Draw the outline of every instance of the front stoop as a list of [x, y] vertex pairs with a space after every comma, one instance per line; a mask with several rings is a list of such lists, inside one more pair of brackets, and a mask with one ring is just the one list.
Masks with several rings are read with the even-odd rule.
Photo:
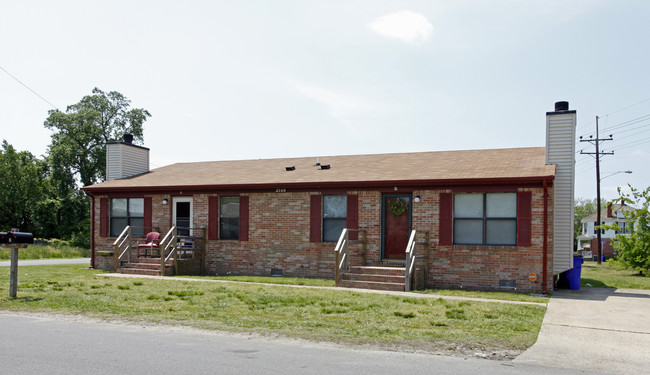
[[[160, 258], [138, 258], [132, 262], [121, 264], [117, 271], [118, 273], [129, 274], [147, 275], [156, 276], [161, 276], [160, 267]], [[166, 263], [166, 274], [170, 270], [171, 262]]]
[[391, 267], [369, 266], [355, 266], [350, 268], [349, 271], [343, 274], [337, 286], [344, 287], [396, 291], [405, 291], [404, 275], [405, 271], [404, 267]]

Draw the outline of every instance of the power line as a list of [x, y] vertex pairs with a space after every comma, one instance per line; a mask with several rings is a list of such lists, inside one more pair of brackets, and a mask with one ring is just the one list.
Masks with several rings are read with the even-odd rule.
[[630, 108], [648, 101], [650, 101], [650, 97], [641, 101], [628, 106], [624, 107], [620, 109], [610, 113], [605, 116], [607, 116], [623, 111]]
[[[596, 167], [596, 177], [597, 207], [600, 207], [601, 199], [601, 190], [600, 159], [601, 155], [613, 155], [614, 151], [608, 152], [600, 151], [600, 143], [604, 141], [609, 141], [614, 139], [610, 136], [609, 138], [599, 138], [599, 131], [598, 124], [599, 117], [596, 115], [596, 135], [595, 139], [591, 138], [592, 139], [579, 140], [582, 142], [588, 142], [595, 145], [595, 152], [587, 152], [581, 151], [581, 154], [586, 154], [595, 155]], [[601, 264], [602, 249], [601, 236], [601, 232], [599, 229], [597, 234], [598, 254], [598, 264]], [[597, 209], [597, 221], [600, 226], [601, 220], [601, 210]]]
[[[642, 116], [629, 120], [623, 122], [612, 126], [607, 129], [605, 129], [609, 132], [613, 131], [611, 130], [622, 128], [636, 124], [650, 119], [650, 114], [645, 114], [647, 115]], [[596, 133], [592, 132], [591, 132], [589, 133], [583, 134], [583, 136], [592, 136]]]
[[[650, 101], [650, 97], [649, 97], [633, 104], [624, 107], [609, 113], [604, 116], [606, 117], [615, 114], [644, 103]], [[587, 126], [593, 124], [593, 121], [590, 120], [590, 121], [583, 123], [576, 127], [576, 130]]]
[[[635, 132], [626, 136], [617, 138], [617, 141], [638, 135], [645, 132], [650, 131], [650, 114], [644, 116], [621, 123], [607, 130], [612, 135], [618, 135], [622, 133]], [[583, 138], [588, 136], [583, 134], [576, 143], [577, 148]], [[575, 152], [577, 154], [581, 153], [584, 148], [580, 149]], [[639, 125], [631, 128], [627, 128], [633, 125]], [[617, 147], [619, 142], [615, 142]], [[591, 134], [590, 137], [594, 137]]]
[[8, 75], [23, 86], [29, 90], [45, 102], [55, 109], [60, 111], [56, 106], [39, 94], [34, 90], [21, 81], [16, 77], [14, 76], [1, 66], [0, 67], [1, 71], [2, 70]]
[[639, 140], [636, 140], [625, 144], [619, 145], [617, 146], [619, 147], [627, 146], [626, 147], [636, 146], [647, 142], [650, 141], [650, 137], [648, 138], [643, 139]]

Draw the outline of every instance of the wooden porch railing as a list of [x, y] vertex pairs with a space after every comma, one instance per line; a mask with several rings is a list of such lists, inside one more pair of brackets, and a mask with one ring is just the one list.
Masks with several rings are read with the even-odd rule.
[[116, 273], [120, 263], [121, 259], [126, 255], [127, 262], [129, 262], [131, 257], [131, 236], [132, 238], [131, 230], [131, 226], [126, 226], [120, 235], [116, 239], [113, 244], [114, 252], [113, 251], [114, 259], [114, 268]]

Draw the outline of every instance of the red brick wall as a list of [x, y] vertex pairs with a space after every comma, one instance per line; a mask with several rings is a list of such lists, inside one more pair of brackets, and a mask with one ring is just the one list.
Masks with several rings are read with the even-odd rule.
[[[334, 277], [335, 243], [309, 243], [309, 223], [310, 195], [318, 192], [287, 192], [283, 193], [256, 193], [244, 194], [249, 196], [249, 241], [231, 241], [223, 240], [207, 241], [206, 272], [210, 274], [259, 275], [270, 275], [272, 269], [281, 269], [284, 276], [296, 276], [330, 278]], [[428, 232], [429, 246], [420, 245], [416, 247], [417, 265], [427, 270], [425, 277], [428, 286], [438, 288], [463, 288], [499, 290], [499, 280], [515, 280], [517, 291], [540, 292], [542, 280], [543, 206], [543, 188], [519, 190], [532, 192], [532, 242], [530, 247], [504, 246], [438, 246], [439, 194], [451, 190], [412, 190], [413, 197], [420, 196], [420, 202], [412, 202], [412, 228], [418, 231], [418, 241], [424, 241]], [[358, 195], [360, 240], [365, 236], [366, 245], [356, 244], [351, 246], [351, 265], [381, 265], [381, 191], [346, 191]], [[171, 228], [172, 208], [172, 197], [168, 195], [145, 195], [152, 197], [153, 223], [164, 234]], [[215, 194], [194, 194], [193, 199], [193, 226], [197, 229], [208, 225], [208, 199]], [[110, 245], [115, 239], [99, 237], [99, 200], [102, 196], [97, 196], [95, 207], [95, 250], [112, 250]], [[552, 291], [553, 260], [552, 245], [552, 213], [549, 213], [547, 288]], [[112, 258], [96, 257], [96, 268], [112, 268]], [[538, 281], [534, 284], [527, 279], [530, 272], [538, 274]], [[552, 194], [549, 194], [548, 208], [552, 209]], [[168, 205], [161, 204], [164, 198], [170, 200]]]
[[[413, 195], [421, 195], [421, 203], [414, 203], [413, 216], [413, 228], [419, 231], [430, 231], [430, 243], [428, 249], [420, 245], [417, 250], [427, 261], [426, 281], [428, 286], [438, 288], [500, 290], [500, 280], [515, 280], [516, 291], [541, 292], [543, 266], [543, 189], [520, 189], [520, 191], [532, 191], [532, 235], [530, 247], [507, 246], [479, 246], [457, 245], [442, 246], [438, 244], [439, 193], [452, 191], [448, 190], [434, 191], [416, 191]], [[552, 248], [552, 215], [549, 216], [547, 271], [547, 290], [551, 291], [553, 286], [552, 269], [553, 259]], [[529, 273], [535, 273], [539, 279], [533, 284], [528, 278]], [[549, 197], [549, 211], [552, 207], [551, 197]]]
[[[95, 231], [92, 234], [94, 238], [94, 249], [96, 254], [95, 259], [95, 268], [100, 269], [113, 269], [114, 265], [114, 260], [112, 256], [98, 255], [103, 251], [113, 251], [112, 243], [115, 241], [116, 237], [101, 237], [99, 224], [100, 220], [100, 199], [108, 197], [104, 195], [99, 195], [95, 197], [94, 226]], [[146, 194], [145, 197], [152, 197], [152, 229], [160, 232], [164, 234], [171, 228], [172, 214], [171, 196], [167, 195], [160, 195]], [[163, 199], [168, 199], [168, 205], [163, 204]], [[142, 195], [134, 195], [138, 197], [144, 197]]]
[[[603, 238], [601, 238], [602, 243], [603, 241], [602, 248], [602, 256], [610, 258], [614, 257], [614, 249], [612, 245], [612, 238]], [[598, 242], [597, 238], [593, 238], [591, 242], [592, 257], [597, 257], [598, 253]]]

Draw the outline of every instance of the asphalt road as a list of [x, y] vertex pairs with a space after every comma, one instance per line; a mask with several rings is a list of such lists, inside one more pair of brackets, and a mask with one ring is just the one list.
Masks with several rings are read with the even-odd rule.
[[355, 349], [329, 344], [319, 344], [302, 341], [208, 332], [178, 327], [153, 327], [113, 324], [72, 317], [65, 318], [50, 316], [22, 316], [0, 311], [0, 373], [7, 375], [40, 374], [86, 375], [117, 374], [273, 374], [280, 373], [288, 375], [321, 374], [353, 375], [370, 374], [374, 375], [391, 374], [505, 374], [525, 374], [532, 375], [552, 373], [556, 375], [597, 373], [481, 359]]

